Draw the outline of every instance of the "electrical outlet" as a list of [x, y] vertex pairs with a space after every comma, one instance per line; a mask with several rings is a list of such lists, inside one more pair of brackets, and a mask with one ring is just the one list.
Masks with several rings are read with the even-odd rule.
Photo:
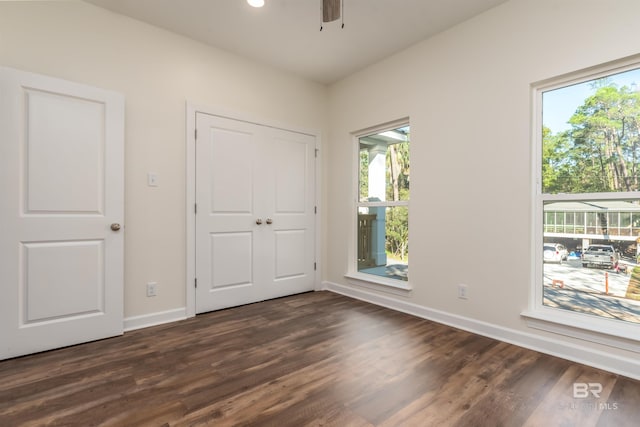
[[150, 282], [148, 283], [147, 284], [147, 297], [153, 297], [157, 295], [157, 283], [155, 282]]
[[468, 288], [466, 284], [459, 284], [458, 287], [458, 298], [461, 299], [468, 299]]

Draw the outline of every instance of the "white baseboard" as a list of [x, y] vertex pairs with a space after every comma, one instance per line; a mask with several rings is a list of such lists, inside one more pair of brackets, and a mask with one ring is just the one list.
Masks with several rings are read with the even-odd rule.
[[640, 361], [607, 353], [584, 346], [569, 343], [560, 339], [555, 339], [508, 328], [429, 308], [388, 296], [377, 294], [353, 287], [325, 281], [322, 284], [322, 289], [416, 316], [422, 318], [508, 343], [597, 368], [628, 377], [640, 380]]
[[136, 316], [131, 317], [124, 319], [124, 331], [126, 332], [134, 330], [182, 320], [187, 319], [186, 308], [180, 308], [161, 312], [159, 312]]

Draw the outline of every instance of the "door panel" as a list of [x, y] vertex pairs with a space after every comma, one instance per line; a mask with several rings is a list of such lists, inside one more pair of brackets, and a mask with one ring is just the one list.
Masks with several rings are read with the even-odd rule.
[[[70, 318], [91, 313], [104, 313], [104, 246], [102, 241], [23, 243], [23, 267], [21, 293], [25, 309], [22, 325], [56, 319]], [[67, 298], [72, 294], [74, 298]]]
[[203, 312], [306, 291], [314, 290], [315, 232], [314, 194], [315, 190], [315, 138], [311, 136], [227, 118], [196, 113], [197, 138], [196, 147], [196, 199], [198, 207], [196, 217], [196, 312]]
[[123, 254], [124, 230], [111, 231], [110, 224], [124, 221], [123, 198], [124, 100], [119, 94], [62, 80], [0, 67], [0, 192], [3, 196], [0, 212], [1, 235], [0, 248], [0, 359], [51, 349], [121, 334], [123, 330]]
[[275, 195], [275, 212], [280, 213], [305, 213], [306, 209], [307, 193], [307, 180], [309, 179], [306, 160], [309, 156], [308, 150], [313, 148], [305, 141], [292, 141], [279, 137], [274, 139], [274, 143], [272, 144], [274, 167], [276, 172]]
[[285, 231], [275, 231], [275, 246], [274, 251], [276, 264], [275, 279], [291, 278], [297, 276], [303, 276], [307, 270], [305, 263], [306, 258], [304, 248], [306, 247], [305, 242], [307, 236], [306, 230], [285, 230]]
[[27, 213], [59, 213], [63, 214], [82, 213], [102, 214], [104, 203], [104, 132], [105, 104], [62, 94], [57, 94], [30, 89], [25, 91], [27, 108], [26, 121], [28, 128], [25, 141], [25, 157]]
[[253, 281], [252, 275], [253, 271], [252, 264], [253, 266], [253, 244], [252, 233], [211, 233], [211, 288], [219, 288], [233, 286], [250, 285]]
[[[210, 157], [207, 163], [216, 167], [209, 168], [210, 173], [211, 203], [211, 213], [243, 213], [252, 214], [253, 176], [253, 159], [250, 154], [253, 147], [252, 134], [235, 130], [211, 128], [208, 140]], [[224, 161], [215, 161], [218, 159], [224, 159]]]

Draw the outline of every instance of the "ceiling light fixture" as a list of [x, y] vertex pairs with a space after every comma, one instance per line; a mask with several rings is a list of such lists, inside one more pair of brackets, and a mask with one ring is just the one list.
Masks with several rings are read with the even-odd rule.
[[247, 3], [251, 6], [257, 8], [263, 7], [265, 3], [265, 1], [263, 0], [247, 0]]
[[320, 0], [321, 4], [320, 6], [321, 14], [321, 18], [320, 31], [322, 31], [324, 23], [332, 22], [341, 18], [342, 18], [341, 28], [344, 28], [344, 0]]

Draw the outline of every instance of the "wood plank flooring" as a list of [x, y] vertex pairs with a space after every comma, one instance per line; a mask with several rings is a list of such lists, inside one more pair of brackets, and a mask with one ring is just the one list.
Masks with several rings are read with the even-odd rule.
[[[189, 320], [130, 332], [115, 338], [0, 362], [0, 427], [15, 426], [307, 426], [638, 426], [640, 422], [640, 382], [327, 292], [314, 292], [201, 315]], [[573, 398], [573, 383], [602, 383], [601, 398]]]

